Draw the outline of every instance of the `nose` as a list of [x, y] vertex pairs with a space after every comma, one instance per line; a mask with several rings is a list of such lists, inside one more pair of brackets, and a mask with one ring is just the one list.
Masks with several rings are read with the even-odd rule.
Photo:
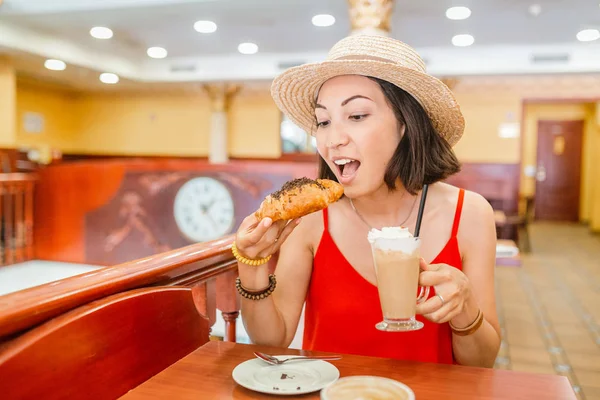
[[326, 141], [326, 145], [328, 149], [336, 149], [349, 143], [349, 137], [342, 126], [337, 125], [332, 123], [330, 128], [327, 133]]

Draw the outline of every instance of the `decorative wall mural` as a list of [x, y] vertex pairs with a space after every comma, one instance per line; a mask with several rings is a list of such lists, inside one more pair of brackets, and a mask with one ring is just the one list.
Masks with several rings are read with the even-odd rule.
[[139, 231], [143, 236], [144, 244], [151, 247], [158, 253], [170, 250], [169, 246], [161, 243], [155, 238], [154, 234], [148, 225], [148, 215], [140, 203], [142, 202], [142, 198], [137, 192], [126, 192], [122, 198], [119, 214], [124, 223], [122, 226], [112, 231], [106, 238], [104, 242], [104, 252], [111, 252], [114, 248], [120, 244], [130, 235], [132, 231]]
[[[127, 172], [120, 188], [108, 203], [86, 215], [85, 243], [86, 261], [104, 264], [116, 264], [186, 246], [194, 243], [213, 239], [235, 232], [244, 218], [257, 209], [265, 196], [291, 178], [290, 174], [270, 174], [240, 171], [208, 171]], [[178, 192], [180, 205], [176, 206]]]

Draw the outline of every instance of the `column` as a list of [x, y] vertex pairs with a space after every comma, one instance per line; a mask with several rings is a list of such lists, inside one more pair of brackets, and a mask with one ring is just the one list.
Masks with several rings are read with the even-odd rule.
[[0, 56], [0, 147], [11, 148], [15, 146], [16, 136], [16, 72], [9, 58]]
[[208, 84], [203, 86], [211, 101], [212, 110], [210, 127], [209, 150], [209, 163], [224, 163], [228, 162], [228, 147], [227, 143], [228, 133], [227, 113], [231, 102], [236, 93], [240, 90], [240, 86], [225, 84]]
[[351, 34], [359, 34], [382, 35], [388, 36], [390, 32], [391, 21], [391, 17], [393, 10], [394, 0], [348, 0], [351, 25]]

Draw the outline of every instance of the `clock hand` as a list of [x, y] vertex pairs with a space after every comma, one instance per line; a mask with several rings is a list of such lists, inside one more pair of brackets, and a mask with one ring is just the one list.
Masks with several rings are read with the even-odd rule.
[[217, 230], [218, 228], [217, 224], [216, 223], [212, 217], [209, 213], [204, 214], [206, 215], [206, 216], [210, 221], [214, 230]]

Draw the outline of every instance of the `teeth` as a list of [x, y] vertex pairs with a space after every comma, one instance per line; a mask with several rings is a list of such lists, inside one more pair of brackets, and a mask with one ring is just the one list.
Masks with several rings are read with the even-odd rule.
[[335, 160], [334, 163], [338, 165], [344, 165], [351, 162], [356, 161], [352, 159], [338, 159], [340, 160]]

